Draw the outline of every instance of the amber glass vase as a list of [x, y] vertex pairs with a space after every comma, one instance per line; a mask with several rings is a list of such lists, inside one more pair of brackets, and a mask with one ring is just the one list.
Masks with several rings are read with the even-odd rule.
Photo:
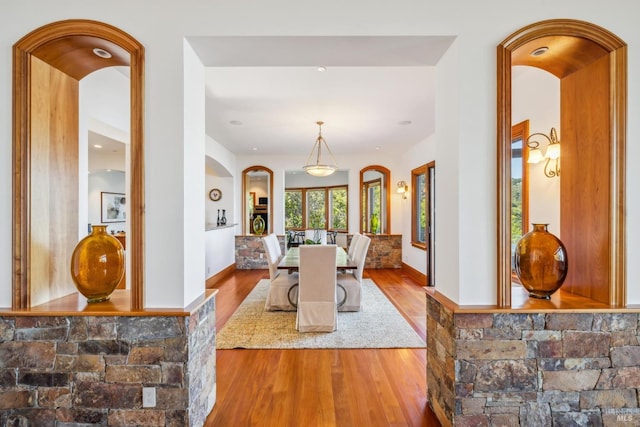
[[125, 267], [125, 259], [124, 250], [120, 242], [114, 237], [108, 234], [104, 225], [93, 225], [91, 233], [77, 244], [72, 255], [70, 269], [73, 280], [79, 292], [86, 297], [89, 303], [98, 302], [108, 300], [111, 294], [123, 278]]
[[523, 287], [528, 291], [531, 297], [549, 299], [551, 295], [559, 289], [565, 280], [568, 269], [568, 262], [566, 250], [559, 238], [547, 231], [548, 224], [533, 224], [533, 230], [523, 236], [516, 245], [514, 256], [514, 264], [516, 273]]

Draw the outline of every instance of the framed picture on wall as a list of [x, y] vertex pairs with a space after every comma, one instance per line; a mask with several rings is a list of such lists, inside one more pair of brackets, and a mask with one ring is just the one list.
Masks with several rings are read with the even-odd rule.
[[101, 192], [101, 223], [108, 223], [125, 222], [126, 218], [126, 199], [125, 194], [119, 193]]

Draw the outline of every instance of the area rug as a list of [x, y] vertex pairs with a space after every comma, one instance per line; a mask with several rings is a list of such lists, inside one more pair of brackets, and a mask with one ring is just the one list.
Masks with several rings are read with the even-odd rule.
[[426, 347], [425, 343], [380, 290], [370, 279], [363, 279], [362, 300], [362, 309], [358, 312], [338, 312], [338, 330], [331, 333], [300, 333], [295, 329], [296, 312], [265, 311], [264, 307], [269, 284], [268, 279], [262, 279], [217, 334], [217, 349], [286, 349], [309, 348], [415, 348]]

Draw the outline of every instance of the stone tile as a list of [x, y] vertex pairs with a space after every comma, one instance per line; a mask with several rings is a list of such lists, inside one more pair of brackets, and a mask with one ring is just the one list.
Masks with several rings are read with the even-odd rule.
[[463, 359], [472, 360], [476, 359], [480, 360], [485, 359], [495, 360], [500, 359], [521, 359], [525, 357], [527, 353], [526, 343], [522, 341], [516, 340], [472, 341], [468, 341], [456, 340], [457, 352], [455, 356], [459, 359]]
[[138, 410], [126, 410], [128, 411], [118, 410], [110, 411], [108, 418], [108, 422], [109, 426], [127, 426], [150, 427], [165, 427], [166, 423], [164, 411], [149, 409], [142, 409]]
[[456, 314], [455, 316], [454, 323], [456, 328], [463, 329], [489, 328], [493, 327], [493, 322], [494, 318], [492, 314]]
[[82, 354], [93, 354], [95, 355], [100, 354], [115, 355], [122, 354], [127, 355], [129, 351], [129, 344], [123, 341], [117, 340], [99, 341], [101, 340], [92, 340], [78, 343], [78, 351]]
[[183, 386], [184, 380], [184, 364], [180, 363], [161, 363], [162, 373], [162, 383], [165, 384]]
[[552, 424], [551, 410], [548, 404], [543, 402], [528, 402], [520, 406], [520, 426], [551, 426]]
[[59, 326], [61, 327], [37, 328], [21, 328], [15, 330], [15, 339], [18, 341], [62, 341], [66, 340], [68, 333], [68, 326]]
[[17, 370], [12, 368], [10, 369], [0, 369], [0, 387], [15, 387], [17, 383]]
[[74, 355], [78, 353], [78, 347], [77, 343], [73, 342], [57, 342], [56, 345], [56, 351], [57, 355]]
[[600, 408], [637, 408], [638, 404], [636, 396], [636, 391], [631, 389], [615, 389], [613, 390], [607, 390], [585, 391], [581, 392], [580, 405], [581, 410], [595, 409]]
[[185, 328], [181, 318], [175, 317], [122, 317], [118, 318], [118, 337], [122, 340], [129, 340], [133, 341], [140, 340], [145, 340], [171, 338], [182, 336], [185, 334]]
[[490, 417], [490, 425], [493, 427], [520, 427], [519, 416], [516, 414], [492, 414]]
[[114, 365], [110, 365], [106, 367], [105, 382], [118, 383], [132, 383], [159, 384], [162, 380], [162, 370], [160, 366], [154, 365], [146, 366], [148, 365], [124, 365], [120, 366]]
[[551, 390], [576, 391], [590, 390], [594, 389], [600, 375], [600, 370], [583, 370], [579, 371], [542, 371], [542, 389], [546, 391]]
[[55, 344], [52, 342], [36, 342], [10, 341], [8, 342], [0, 343], [0, 368], [22, 368], [45, 369], [50, 369], [54, 366], [55, 352]]
[[189, 407], [189, 393], [185, 388], [163, 387], [159, 387], [157, 390], [157, 409], [173, 410], [177, 410]]
[[490, 418], [486, 415], [472, 415], [466, 416], [456, 416], [454, 421], [455, 427], [490, 427]]
[[38, 408], [34, 407], [32, 408], [24, 408], [12, 410], [6, 419], [6, 423], [2, 426], [21, 427], [56, 427], [55, 422], [56, 411], [54, 409], [46, 408]]
[[35, 392], [32, 390], [3, 390], [2, 393], [2, 397], [0, 400], [0, 409], [11, 409], [26, 408], [34, 406], [35, 400]]
[[12, 318], [7, 318], [1, 319], [0, 317], [0, 342], [5, 341], [9, 341], [14, 339], [15, 327], [15, 320]]
[[612, 379], [612, 387], [619, 389], [623, 388], [640, 389], [640, 367], [636, 366], [632, 367], [625, 367], [618, 369], [615, 375]]
[[601, 417], [600, 411], [583, 411], [579, 412], [559, 412], [553, 413], [552, 417], [554, 426], [578, 426], [601, 427], [604, 425]]
[[55, 372], [40, 372], [36, 371], [20, 370], [18, 377], [18, 384], [20, 385], [36, 387], [65, 387], [69, 385], [71, 377], [69, 373]]
[[583, 358], [606, 357], [609, 355], [610, 345], [610, 336], [608, 333], [596, 332], [567, 331], [563, 333], [563, 355], [567, 358]]
[[58, 423], [57, 423], [56, 427], [62, 426], [75, 427], [84, 427], [90, 425], [107, 425], [107, 417], [108, 409], [90, 409], [66, 408], [57, 410]]
[[640, 365], [640, 346], [624, 346], [622, 347], [615, 347], [611, 349], [611, 355], [610, 355], [613, 367], [637, 366]]
[[131, 384], [117, 384], [94, 382], [78, 382], [74, 391], [73, 406], [80, 408], [99, 408], [122, 409], [129, 409], [140, 408], [142, 403], [142, 386]]
[[70, 408], [72, 395], [69, 387], [39, 387], [37, 391], [37, 401], [39, 407], [60, 408]]
[[536, 366], [536, 361], [532, 359], [524, 360], [500, 360], [488, 362], [483, 366], [478, 368], [478, 372], [475, 381], [475, 390], [480, 391], [534, 391], [538, 389], [538, 380]]
[[627, 331], [634, 333], [637, 333], [638, 327], [638, 314], [634, 313], [607, 313], [600, 315], [603, 319], [601, 330], [614, 332]]
[[570, 314], [556, 313], [546, 315], [546, 322], [545, 329], [564, 331], [562, 330], [570, 330], [587, 331], [591, 330], [593, 322], [593, 314], [587, 313], [572, 313]]
[[165, 348], [157, 346], [155, 347], [133, 347], [130, 352], [127, 363], [134, 365], [144, 365], [159, 364], [162, 359], [163, 361], [165, 354]]

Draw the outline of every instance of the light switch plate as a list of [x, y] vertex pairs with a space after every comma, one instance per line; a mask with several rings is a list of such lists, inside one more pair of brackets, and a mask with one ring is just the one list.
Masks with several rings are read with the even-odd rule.
[[145, 407], [156, 407], [156, 391], [155, 387], [143, 387], [142, 400], [142, 406]]

